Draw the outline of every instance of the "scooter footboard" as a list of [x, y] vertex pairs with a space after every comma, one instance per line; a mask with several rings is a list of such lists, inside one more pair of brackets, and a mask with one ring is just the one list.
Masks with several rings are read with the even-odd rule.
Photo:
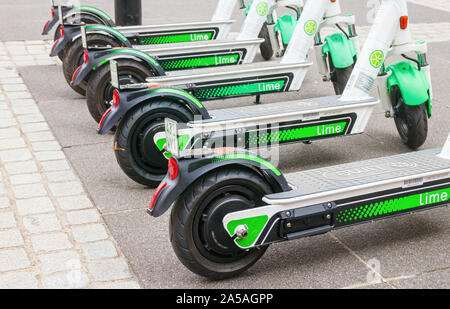
[[442, 155], [446, 147], [439, 155], [439, 150], [431, 150], [329, 167], [286, 175], [287, 181], [293, 181], [298, 189], [267, 196], [262, 199], [268, 206], [230, 213], [223, 218], [223, 226], [239, 247], [243, 249], [269, 244], [274, 242], [294, 239], [323, 233], [339, 228], [447, 205], [450, 203], [450, 159]]

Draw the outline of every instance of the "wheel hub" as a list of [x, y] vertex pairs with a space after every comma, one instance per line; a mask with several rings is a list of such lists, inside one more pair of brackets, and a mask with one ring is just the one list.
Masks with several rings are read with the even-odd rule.
[[143, 132], [140, 137], [141, 142], [140, 145], [140, 151], [142, 155], [144, 161], [151, 162], [151, 165], [160, 168], [167, 168], [167, 159], [163, 155], [156, 145], [154, 141], [154, 137], [156, 133], [164, 131], [164, 124], [157, 122], [158, 123], [153, 122]]
[[237, 247], [232, 239], [224, 228], [222, 221], [225, 216], [230, 213], [247, 209], [252, 208], [252, 203], [244, 197], [237, 195], [228, 195], [219, 199], [212, 203], [207, 212], [203, 214], [202, 221], [204, 221], [203, 229], [201, 231], [203, 240], [207, 249], [225, 255], [234, 255], [242, 251], [242, 250]]

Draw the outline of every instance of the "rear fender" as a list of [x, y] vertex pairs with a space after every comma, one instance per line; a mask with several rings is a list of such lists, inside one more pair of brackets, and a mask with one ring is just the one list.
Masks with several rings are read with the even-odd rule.
[[93, 7], [87, 6], [79, 6], [77, 7], [73, 7], [66, 11], [62, 11], [64, 12], [64, 18], [63, 20], [68, 22], [71, 23], [71, 19], [73, 19], [73, 16], [85, 15], [89, 15], [95, 17], [103, 22], [103, 24], [114, 28], [115, 24], [111, 17], [107, 14], [105, 12]]
[[[81, 38], [81, 25], [70, 25], [64, 24], [64, 36], [57, 41], [52, 49], [50, 56], [53, 57], [66, 48], [76, 40]], [[102, 25], [87, 25], [86, 28], [86, 34], [102, 34], [113, 38], [120, 42], [123, 47], [132, 47], [131, 42], [122, 34], [118, 31], [108, 26]]]
[[391, 93], [395, 85], [399, 88], [405, 103], [406, 104], [412, 106], [417, 106], [423, 104], [427, 104], [428, 117], [431, 117], [432, 113], [430, 90], [430, 85], [426, 76], [423, 72], [418, 70], [416, 66], [410, 62], [406, 61], [402, 61], [394, 64], [388, 67], [387, 70], [393, 73], [387, 78], [387, 85], [389, 93]]
[[[42, 33], [42, 35], [46, 35], [52, 30], [55, 25], [59, 23], [59, 11], [57, 6], [52, 6], [53, 16], [52, 18], [48, 20], [44, 26]], [[61, 6], [61, 7], [63, 14], [63, 15], [73, 8], [70, 6]]]
[[117, 107], [113, 106], [107, 111], [107, 117], [104, 118], [97, 133], [104, 134], [110, 131], [119, 121], [123, 117], [130, 111], [138, 105], [150, 101], [155, 101], [164, 99], [179, 103], [181, 105], [186, 106], [195, 114], [201, 115], [203, 119], [209, 119], [211, 118], [205, 107], [194, 97], [188, 93], [178, 89], [159, 87], [161, 88], [147, 88], [136, 90], [121, 90], [119, 94], [120, 98], [120, 103]]
[[153, 209], [149, 209], [149, 213], [154, 217], [158, 217], [164, 214], [177, 199], [181, 197], [184, 192], [197, 180], [208, 173], [226, 166], [237, 166], [240, 168], [247, 168], [252, 169], [261, 174], [264, 178], [272, 187], [275, 192], [289, 191], [291, 189], [282, 173], [270, 163], [248, 152], [244, 152], [217, 154], [201, 158], [194, 158], [196, 159], [186, 158], [176, 159], [178, 163], [178, 176], [175, 180], [171, 180], [170, 175], [166, 175], [161, 184], [167, 183], [155, 198], [153, 205]]
[[330, 54], [333, 65], [335, 68], [342, 69], [349, 67], [354, 63], [356, 55], [356, 50], [354, 46], [354, 42], [342, 33], [336, 33], [325, 38], [325, 42], [322, 51], [324, 55]]
[[166, 76], [165, 71], [155, 59], [147, 54], [139, 50], [128, 48], [105, 48], [88, 51], [88, 62], [84, 64], [78, 69], [74, 75], [72, 83], [74, 86], [78, 85], [83, 81], [87, 82], [93, 72], [104, 65], [108, 65], [110, 60], [130, 59], [142, 63], [157, 76]]

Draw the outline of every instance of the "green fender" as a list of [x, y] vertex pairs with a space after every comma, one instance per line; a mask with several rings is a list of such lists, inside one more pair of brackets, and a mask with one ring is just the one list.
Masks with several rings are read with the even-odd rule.
[[290, 15], [285, 15], [279, 18], [278, 17], [277, 23], [274, 29], [276, 32], [280, 31], [282, 38], [283, 43], [287, 45], [289, 44], [298, 22], [296, 18], [294, 16]]
[[79, 7], [74, 7], [66, 14], [74, 14], [86, 12], [92, 13], [92, 14], [97, 16], [110, 24], [114, 24], [110, 16], [104, 12], [96, 8], [88, 6], [77, 6]]
[[328, 52], [330, 54], [333, 65], [335, 68], [342, 69], [349, 67], [355, 62], [356, 52], [353, 41], [346, 36], [342, 33], [336, 33], [325, 38], [325, 42], [322, 51], [325, 56]]
[[386, 69], [392, 73], [387, 80], [387, 85], [389, 93], [391, 93], [394, 86], [398, 86], [406, 105], [417, 106], [426, 103], [428, 106], [428, 116], [431, 117], [432, 113], [430, 94], [430, 85], [426, 76], [423, 72], [418, 70], [416, 66], [410, 62], [404, 61], [393, 64]]
[[102, 25], [89, 25], [85, 27], [87, 35], [88, 34], [97, 32], [101, 32], [106, 33], [111, 36], [116, 38], [122, 42], [123, 42], [125, 46], [130, 47], [131, 47], [131, 44], [127, 38], [121, 33], [117, 30], [108, 26]]

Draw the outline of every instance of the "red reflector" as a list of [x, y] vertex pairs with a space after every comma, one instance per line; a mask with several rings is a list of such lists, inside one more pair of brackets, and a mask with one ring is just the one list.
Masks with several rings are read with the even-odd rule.
[[55, 47], [59, 40], [56, 40], [53, 44], [52, 49], [51, 47], [51, 52], [52, 54]]
[[89, 58], [87, 50], [84, 50], [84, 54], [83, 55], [84, 59], [84, 63], [88, 63]]
[[168, 183], [161, 183], [156, 190], [156, 191], [153, 196], [152, 199], [149, 210], [153, 210], [154, 206], [155, 203], [157, 198], [161, 191], [167, 184]]
[[55, 17], [55, 11], [53, 7], [52, 6], [51, 11], [52, 18]]
[[80, 70], [82, 67], [83, 66], [79, 66], [74, 73], [72, 79], [72, 83], [73, 83], [75, 79], [77, 74]]
[[401, 29], [406, 29], [408, 26], [408, 16], [402, 16], [400, 19], [400, 25]]
[[113, 93], [113, 103], [116, 108], [117, 108], [120, 102], [120, 98], [119, 94], [117, 90], [114, 90]]
[[100, 130], [104, 121], [106, 117], [111, 111], [111, 109], [108, 109], [103, 115], [99, 123], [98, 129]]
[[43, 28], [42, 32], [43, 34], [45, 30], [50, 21], [49, 19], [45, 24]]
[[64, 37], [64, 28], [61, 24], [60, 28], [60, 32], [61, 38]]
[[172, 156], [169, 160], [168, 167], [168, 172], [170, 176], [171, 180], [175, 180], [178, 176], [179, 172], [178, 166], [176, 161]]

